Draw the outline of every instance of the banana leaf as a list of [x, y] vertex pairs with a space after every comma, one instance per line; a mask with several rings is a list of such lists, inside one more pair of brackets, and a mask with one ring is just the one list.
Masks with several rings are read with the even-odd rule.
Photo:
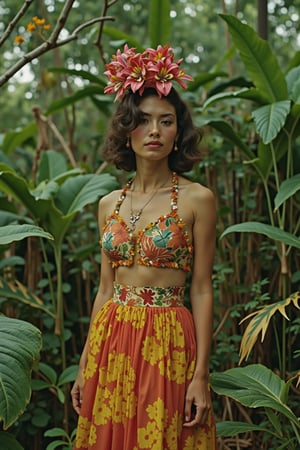
[[27, 322], [21, 320], [0, 316], [0, 419], [3, 423], [3, 428], [6, 429], [11, 426], [24, 411], [30, 399], [31, 393], [31, 373], [34, 362], [38, 360], [42, 344], [41, 334], [39, 329]]

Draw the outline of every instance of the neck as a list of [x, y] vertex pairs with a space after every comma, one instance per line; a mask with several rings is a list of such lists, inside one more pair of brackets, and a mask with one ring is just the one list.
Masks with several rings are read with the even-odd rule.
[[164, 167], [161, 165], [155, 168], [152, 167], [148, 169], [144, 167], [143, 169], [137, 168], [136, 174], [134, 182], [134, 191], [145, 193], [158, 189], [164, 185], [168, 186], [169, 182], [171, 179], [171, 171], [168, 166]]

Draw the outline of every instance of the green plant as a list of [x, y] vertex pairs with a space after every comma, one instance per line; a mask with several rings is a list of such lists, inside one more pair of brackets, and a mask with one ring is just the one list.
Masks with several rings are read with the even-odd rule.
[[[300, 176], [294, 172], [297, 163], [294, 151], [299, 134], [300, 108], [300, 85], [299, 81], [300, 66], [290, 68], [285, 76], [267, 42], [258, 37], [252, 29], [234, 17], [222, 15], [222, 19], [226, 22], [233, 40], [251, 80], [251, 87], [247, 86], [237, 91], [223, 92], [212, 96], [205, 102], [204, 109], [221, 100], [246, 99], [259, 105], [254, 109], [252, 113], [259, 142], [256, 153], [253, 148], [243, 141], [228, 122], [220, 118], [205, 120], [208, 124], [218, 130], [230, 141], [242, 150], [259, 177], [264, 188], [266, 209], [270, 223], [263, 223], [255, 221], [248, 221], [230, 226], [220, 235], [228, 240], [228, 234], [245, 232], [262, 234], [274, 241], [281, 268], [277, 283], [279, 300], [247, 316], [244, 320], [254, 316], [246, 330], [241, 343], [240, 362], [249, 355], [261, 331], [263, 340], [270, 321], [278, 310], [282, 315], [281, 334], [275, 329], [278, 359], [281, 377], [285, 378], [288, 358], [287, 351], [293, 351], [287, 344], [287, 317], [285, 311], [286, 306], [298, 308], [299, 292], [292, 293], [289, 274], [291, 270], [292, 251], [300, 248], [300, 240], [297, 235], [300, 227], [299, 206], [295, 198], [300, 188]], [[275, 428], [274, 435], [280, 448], [296, 449], [300, 443], [299, 422], [295, 415], [291, 414], [286, 404], [288, 389], [292, 381], [297, 375], [292, 376], [287, 383], [274, 375], [272, 371], [261, 365], [252, 365], [232, 370], [220, 374], [212, 374], [212, 388], [220, 394], [230, 396], [246, 406], [254, 408], [261, 406], [266, 408], [266, 415], [270, 425]], [[262, 431], [262, 427], [231, 422], [227, 422], [220, 425], [223, 435], [233, 435], [249, 430]], [[278, 395], [276, 401], [272, 401], [261, 390], [266, 389], [272, 379]], [[275, 415], [270, 408], [277, 409], [290, 423], [291, 428], [285, 429], [285, 421]], [[278, 321], [272, 320], [273, 325], [278, 327]], [[242, 395], [244, 389], [247, 401]]]
[[[63, 156], [59, 153], [50, 150], [43, 153], [39, 167], [38, 176], [38, 185], [34, 187], [16, 172], [6, 165], [0, 164], [0, 189], [13, 197], [16, 201], [20, 202], [25, 211], [34, 222], [43, 226], [45, 230], [53, 236], [51, 243], [53, 249], [57, 275], [56, 288], [56, 296], [52, 288], [53, 296], [52, 301], [56, 319], [55, 331], [57, 335], [62, 336], [64, 331], [63, 320], [62, 258], [62, 249], [63, 241], [70, 225], [78, 212], [82, 210], [85, 206], [94, 202], [100, 197], [116, 186], [115, 179], [108, 174], [84, 174], [79, 170], [67, 170], [67, 165]], [[63, 339], [62, 341], [62, 352], [63, 370], [66, 363], [64, 352]], [[45, 250], [43, 251], [46, 258]]]
[[[31, 374], [34, 363], [38, 360], [42, 344], [41, 335], [41, 331], [31, 324], [22, 320], [0, 316], [0, 411], [0, 422], [3, 422], [3, 428], [6, 430], [13, 424], [24, 411], [30, 399], [31, 393]], [[2, 448], [18, 450], [22, 448], [13, 436], [7, 431], [0, 431], [0, 435]]]
[[[256, 424], [241, 422], [222, 422], [217, 424], [217, 431], [219, 436], [229, 436], [241, 433], [259, 431], [270, 436], [274, 440], [271, 448], [296, 450], [300, 443], [300, 426], [299, 419], [289, 407], [287, 403], [289, 390], [292, 383], [297, 377], [297, 375], [285, 382], [271, 370], [260, 364], [254, 364], [241, 368], [236, 368], [230, 369], [222, 373], [211, 374], [211, 379], [212, 387], [218, 394], [228, 396], [245, 406], [252, 408], [262, 408], [265, 416], [262, 420], [260, 424]], [[286, 426], [287, 421], [290, 426]]]
[[[4, 164], [0, 164], [0, 189], [14, 199], [22, 213], [14, 215], [11, 220], [24, 221], [24, 216], [36, 225], [9, 225], [4, 229], [3, 240], [6, 232], [6, 242], [10, 239], [7, 235], [11, 230], [23, 230], [22, 237], [30, 235], [39, 233], [48, 237], [54, 237], [49, 242], [52, 249], [55, 268], [55, 279], [52, 278], [48, 268], [46, 271], [51, 302], [48, 306], [26, 287], [21, 284], [12, 274], [2, 279], [1, 284], [1, 295], [34, 307], [46, 313], [55, 320], [55, 333], [58, 337], [60, 342], [61, 363], [62, 371], [66, 370], [67, 364], [65, 344], [66, 338], [66, 332], [64, 324], [64, 308], [63, 303], [65, 286], [63, 282], [62, 257], [64, 242], [67, 233], [76, 216], [88, 205], [95, 203], [100, 197], [116, 187], [115, 178], [108, 174], [88, 174], [79, 169], [69, 170], [65, 159], [60, 153], [49, 150], [43, 153], [37, 172], [37, 183], [34, 187], [31, 182], [20, 176], [15, 170]], [[42, 241], [40, 241], [42, 253], [46, 268], [49, 267], [49, 258], [51, 254], [46, 248]], [[67, 405], [65, 404], [65, 417], [68, 415]], [[62, 398], [60, 390], [56, 390], [61, 399]], [[36, 226], [43, 227], [43, 232]]]
[[44, 434], [44, 436], [49, 437], [59, 438], [61, 439], [56, 439], [51, 442], [51, 443], [47, 445], [46, 450], [53, 450], [59, 447], [59, 448], [67, 450], [72, 450], [74, 443], [76, 433], [76, 429], [73, 430], [69, 436], [63, 429], [59, 428], [48, 429]]
[[76, 379], [78, 368], [78, 366], [76, 365], [69, 366], [58, 376], [53, 368], [47, 364], [40, 362], [38, 366], [38, 371], [39, 379], [32, 379], [32, 391], [39, 391], [45, 389], [47, 389], [55, 395], [58, 399], [61, 404], [64, 404], [65, 400], [65, 393], [62, 387], [72, 382]]

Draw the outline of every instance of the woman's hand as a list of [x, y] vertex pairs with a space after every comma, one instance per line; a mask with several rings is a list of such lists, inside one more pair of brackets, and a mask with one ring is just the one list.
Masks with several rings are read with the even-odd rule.
[[73, 407], [77, 414], [80, 414], [82, 399], [83, 376], [83, 368], [79, 367], [79, 370], [75, 381], [71, 391], [72, 403]]
[[204, 425], [208, 417], [209, 412], [211, 408], [211, 398], [209, 390], [208, 383], [207, 379], [203, 380], [199, 379], [193, 379], [188, 387], [186, 394], [185, 403], [185, 421], [183, 426], [187, 427], [191, 427], [197, 425]]

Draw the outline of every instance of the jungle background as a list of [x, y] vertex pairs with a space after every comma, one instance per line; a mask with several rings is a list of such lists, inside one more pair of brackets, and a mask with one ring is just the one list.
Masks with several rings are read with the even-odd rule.
[[94, 296], [97, 289], [101, 266], [97, 220], [98, 198], [123, 184], [129, 175], [113, 168], [101, 160], [100, 149], [107, 124], [116, 104], [103, 94], [105, 64], [124, 42], [139, 50], [169, 42], [178, 58], [184, 58], [183, 67], [195, 79], [182, 95], [191, 108], [196, 124], [204, 128], [203, 159], [187, 176], [210, 187], [216, 195], [218, 213], [216, 254], [213, 275], [215, 301], [214, 326], [211, 360], [211, 383], [218, 434], [219, 449], [300, 449], [299, 370], [300, 196], [300, 42], [299, 25], [300, 1], [174, 0], [85, 1], [81, 0], [0, 0], [0, 305], [0, 450], [36, 450], [71, 449], [76, 427], [76, 416], [72, 409], [69, 394], [87, 331]]

